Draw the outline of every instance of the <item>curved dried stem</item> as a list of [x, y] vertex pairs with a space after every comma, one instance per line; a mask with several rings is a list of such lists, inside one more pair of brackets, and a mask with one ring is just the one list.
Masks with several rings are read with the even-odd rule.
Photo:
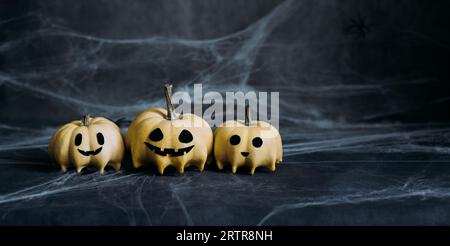
[[85, 115], [84, 115], [81, 120], [83, 126], [89, 126], [91, 119], [91, 115], [89, 114]]
[[174, 110], [174, 107], [172, 101], [172, 85], [167, 83], [167, 84], [164, 85], [164, 91], [166, 100], [167, 110], [167, 119], [169, 120], [173, 120], [178, 119], [178, 117]]
[[245, 110], [245, 126], [249, 126], [251, 123], [250, 109], [249, 105], [246, 105]]

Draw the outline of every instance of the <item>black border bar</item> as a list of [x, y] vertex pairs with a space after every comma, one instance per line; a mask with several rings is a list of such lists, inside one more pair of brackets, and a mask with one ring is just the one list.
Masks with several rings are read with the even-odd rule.
[[[255, 243], [280, 242], [368, 242], [372, 243], [379, 242], [403, 242], [407, 241], [424, 242], [450, 241], [450, 227], [287, 227], [283, 226], [279, 227], [250, 227], [246, 226], [240, 227], [206, 227], [202, 226], [186, 227], [106, 227], [20, 227], [0, 227], [0, 236], [3, 241], [28, 242], [36, 243], [41, 242], [59, 243], [68, 242], [73, 243], [100, 242], [127, 243], [138, 242], [142, 243], [163, 242], [196, 243], [206, 245], [202, 240], [177, 240], [177, 236], [189, 234], [187, 233], [210, 233], [210, 237], [207, 244], [217, 243], [243, 242], [251, 244]], [[219, 240], [224, 234], [230, 231], [257, 231], [259, 232], [264, 231], [271, 232], [272, 237], [267, 237], [266, 240], [246, 240], [242, 238], [233, 237], [232, 240]], [[211, 235], [216, 235], [215, 239]]]

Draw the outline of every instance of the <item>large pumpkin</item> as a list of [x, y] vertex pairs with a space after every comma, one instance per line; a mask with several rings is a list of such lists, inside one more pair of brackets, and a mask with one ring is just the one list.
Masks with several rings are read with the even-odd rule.
[[200, 117], [194, 114], [183, 114], [179, 115], [174, 112], [171, 95], [173, 86], [165, 84], [165, 91], [167, 110], [162, 108], [151, 108], [140, 113], [133, 121], [128, 130], [126, 137], [126, 146], [131, 152], [133, 166], [136, 168], [149, 164], [156, 165], [159, 173], [163, 174], [166, 167], [171, 166], [175, 167], [180, 173], [184, 173], [184, 168], [188, 166], [195, 166], [202, 172], [206, 162], [210, 163], [211, 159], [213, 140], [213, 133], [208, 123]]
[[105, 166], [109, 164], [116, 170], [120, 169], [122, 160], [124, 155], [124, 147], [123, 138], [120, 129], [116, 124], [105, 118], [101, 117], [97, 117], [93, 118], [88, 115], [81, 120], [73, 121], [59, 128], [52, 137], [48, 147], [49, 155], [61, 168], [65, 172], [69, 166], [75, 166], [77, 172], [81, 172], [81, 170], [87, 166], [94, 166], [103, 173]]
[[245, 122], [235, 121], [227, 121], [217, 128], [215, 133], [214, 150], [214, 154], [218, 168], [222, 170], [225, 165], [231, 165], [232, 172], [235, 173], [238, 168], [244, 166], [250, 168], [250, 173], [253, 175], [257, 167], [263, 166], [268, 168], [272, 171], [275, 171], [276, 165], [282, 162], [282, 144], [281, 137], [277, 129], [268, 123], [263, 121], [250, 121], [250, 115], [249, 108], [247, 105], [245, 112]]

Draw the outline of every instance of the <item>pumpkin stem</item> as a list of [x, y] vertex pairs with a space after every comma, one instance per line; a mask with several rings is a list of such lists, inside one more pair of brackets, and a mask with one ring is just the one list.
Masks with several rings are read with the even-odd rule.
[[172, 101], [172, 85], [170, 84], [165, 84], [164, 89], [166, 101], [167, 107], [167, 119], [172, 120], [178, 119], [178, 118], [174, 110], [174, 107]]
[[82, 120], [82, 125], [85, 126], [89, 126], [91, 117], [90, 114], [85, 115], [83, 116], [81, 122]]
[[245, 126], [249, 126], [251, 122], [250, 109], [249, 105], [246, 105], [245, 110]]

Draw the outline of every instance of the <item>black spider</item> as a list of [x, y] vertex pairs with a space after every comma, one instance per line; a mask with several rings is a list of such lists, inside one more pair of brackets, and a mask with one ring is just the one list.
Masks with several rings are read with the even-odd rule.
[[359, 12], [356, 17], [357, 18], [351, 18], [350, 20], [350, 24], [347, 28], [347, 32], [348, 31], [350, 35], [354, 35], [356, 40], [361, 39], [365, 39], [368, 34], [369, 32], [370, 34], [373, 25], [369, 23], [368, 24], [366, 20]]

